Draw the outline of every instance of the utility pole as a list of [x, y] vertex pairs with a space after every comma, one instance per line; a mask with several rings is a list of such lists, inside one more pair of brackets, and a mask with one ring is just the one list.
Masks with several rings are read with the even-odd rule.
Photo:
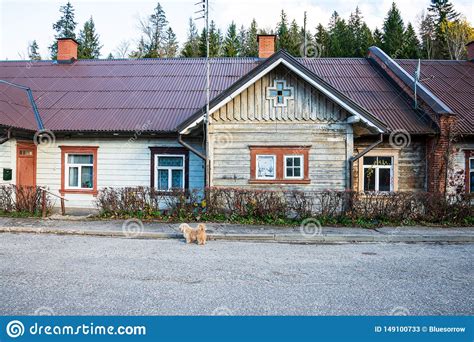
[[194, 5], [200, 5], [200, 10], [196, 12], [202, 15], [195, 20], [201, 19], [205, 19], [206, 41], [206, 111], [204, 119], [205, 129], [205, 147], [206, 159], [205, 164], [206, 182], [206, 186], [210, 186], [210, 163], [209, 154], [210, 150], [209, 145], [209, 121], [210, 117], [209, 113], [210, 109], [210, 62], [209, 49], [210, 45], [209, 22], [209, 0], [202, 0]]
[[307, 17], [307, 13], [305, 10], [304, 15], [303, 33], [304, 37], [304, 55], [300, 57], [306, 57], [307, 49], [307, 42], [306, 29]]

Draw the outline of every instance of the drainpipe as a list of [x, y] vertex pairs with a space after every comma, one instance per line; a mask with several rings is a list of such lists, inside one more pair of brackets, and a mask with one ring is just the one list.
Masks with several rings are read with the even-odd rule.
[[349, 185], [347, 190], [352, 190], [353, 176], [352, 178], [353, 169], [353, 165], [354, 161], [358, 160], [381, 143], [383, 142], [383, 133], [380, 133], [379, 138], [377, 141], [370, 145], [361, 152], [356, 155], [349, 158]]
[[202, 159], [207, 163], [207, 159], [206, 155], [203, 154], [193, 147], [182, 140], [182, 136], [180, 133], [178, 136], [178, 141], [181, 145], [189, 150], [198, 156]]
[[1, 137], [0, 140], [0, 145], [5, 143], [9, 140], [11, 139], [11, 133], [12, 127], [10, 127], [9, 129], [8, 127], [7, 133], [5, 137]]

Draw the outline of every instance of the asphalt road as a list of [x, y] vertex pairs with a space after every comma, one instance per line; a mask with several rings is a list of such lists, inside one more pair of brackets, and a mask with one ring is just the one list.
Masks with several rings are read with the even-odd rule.
[[0, 233], [0, 315], [22, 315], [43, 314], [68, 315], [211, 315], [215, 314], [258, 315], [472, 315], [474, 311], [472, 294], [474, 246], [467, 244], [357, 244], [335, 245], [292, 245], [288, 244], [212, 241], [207, 246], [187, 245], [177, 240], [133, 240], [127, 239]]

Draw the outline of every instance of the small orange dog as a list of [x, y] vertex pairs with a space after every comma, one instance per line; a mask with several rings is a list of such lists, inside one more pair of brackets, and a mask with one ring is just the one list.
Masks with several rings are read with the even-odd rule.
[[207, 238], [206, 232], [206, 228], [205, 224], [202, 223], [198, 224], [197, 228], [193, 229], [188, 224], [184, 223], [179, 226], [180, 230], [183, 234], [184, 238], [186, 239], [186, 243], [193, 243], [191, 242], [197, 241], [198, 245], [205, 245]]

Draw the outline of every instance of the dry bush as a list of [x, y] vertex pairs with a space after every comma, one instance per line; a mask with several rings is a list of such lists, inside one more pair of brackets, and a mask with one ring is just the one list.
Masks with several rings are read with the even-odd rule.
[[[2, 185], [0, 188], [0, 210], [7, 213], [18, 212], [35, 214], [42, 210], [42, 196], [43, 190], [38, 187], [33, 187], [9, 185]], [[48, 212], [50, 212], [52, 205], [50, 197], [47, 193], [46, 196], [46, 202], [45, 204]]]
[[138, 213], [153, 216], [158, 213], [181, 219], [224, 218], [228, 219], [249, 218], [266, 222], [284, 219], [300, 220], [310, 217], [329, 219], [333, 222], [354, 222], [360, 220], [400, 223], [407, 222], [454, 223], [462, 223], [473, 216], [472, 196], [460, 195], [445, 197], [439, 194], [400, 192], [387, 193], [342, 191], [325, 191], [313, 192], [274, 190], [263, 190], [217, 187], [191, 191], [182, 190], [160, 191], [145, 187], [119, 189], [107, 188], [100, 191], [97, 200], [98, 208], [105, 214], [117, 216], [129, 215]]

